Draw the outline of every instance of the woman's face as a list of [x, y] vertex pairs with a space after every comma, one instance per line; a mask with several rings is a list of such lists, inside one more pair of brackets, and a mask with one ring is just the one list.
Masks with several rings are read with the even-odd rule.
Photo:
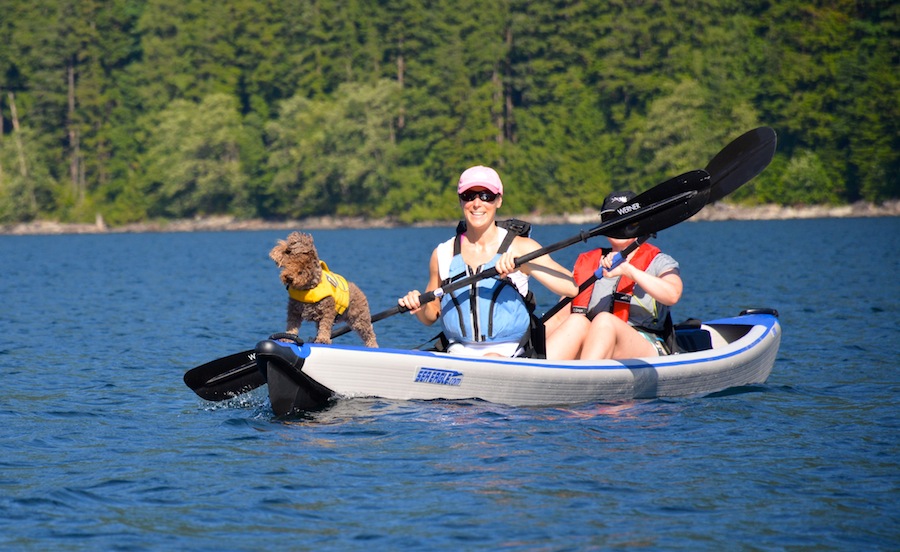
[[496, 212], [502, 203], [502, 196], [491, 192], [484, 188], [480, 187], [476, 187], [468, 190], [460, 195], [460, 204], [467, 222], [467, 224], [477, 227], [493, 223]]

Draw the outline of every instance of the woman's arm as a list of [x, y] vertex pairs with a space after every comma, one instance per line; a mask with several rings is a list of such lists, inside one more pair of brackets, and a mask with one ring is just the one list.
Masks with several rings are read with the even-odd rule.
[[[615, 277], [622, 275], [630, 278], [647, 293], [657, 301], [668, 306], [673, 306], [679, 301], [683, 291], [683, 283], [676, 269], [670, 270], [657, 277], [649, 274], [635, 267], [626, 261], [621, 264], [611, 271], [604, 271], [604, 276]], [[608, 263], [607, 259], [611, 259], [611, 253], [603, 261], [605, 267]]]
[[[558, 295], [573, 297], [577, 295], [578, 287], [571, 272], [555, 261], [547, 254], [527, 262], [517, 268], [523, 273], [534, 278], [552, 292]], [[519, 236], [515, 238], [508, 251], [501, 256], [496, 265], [499, 275], [504, 277], [515, 270], [514, 259], [541, 249], [541, 245], [533, 239]]]
[[[422, 306], [418, 298], [423, 294], [416, 290], [412, 290], [398, 300], [398, 304], [410, 308], [409, 312], [417, 317], [419, 321], [426, 325], [432, 325], [438, 318], [440, 314], [440, 304], [438, 300], [434, 300]], [[437, 248], [432, 253], [429, 265], [429, 279], [427, 284], [425, 293], [432, 291], [438, 288], [440, 283], [438, 265]]]

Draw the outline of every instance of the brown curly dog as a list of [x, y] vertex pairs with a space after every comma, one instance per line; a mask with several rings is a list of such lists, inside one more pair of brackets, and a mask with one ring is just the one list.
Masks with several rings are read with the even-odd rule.
[[289, 297], [287, 312], [287, 332], [297, 334], [304, 319], [317, 323], [315, 343], [330, 344], [333, 325], [336, 320], [340, 322], [346, 321], [350, 328], [358, 333], [367, 347], [378, 347], [366, 296], [356, 285], [329, 271], [326, 264], [320, 260], [311, 235], [294, 231], [284, 240], [279, 240], [277, 245], [268, 254], [281, 269], [280, 278], [288, 289]]

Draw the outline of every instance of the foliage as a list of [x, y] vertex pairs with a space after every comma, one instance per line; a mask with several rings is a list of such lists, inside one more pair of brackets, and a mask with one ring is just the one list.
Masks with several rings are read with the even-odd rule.
[[223, 94], [212, 94], [198, 103], [179, 99], [172, 102], [156, 117], [147, 140], [145, 180], [142, 187], [151, 199], [148, 215], [186, 217], [232, 212], [237, 214], [246, 213], [250, 201], [246, 194], [246, 176], [241, 167], [240, 144], [243, 128], [234, 97]]
[[341, 85], [332, 101], [312, 100], [296, 96], [282, 103], [279, 118], [267, 126], [271, 142], [269, 161], [274, 174], [273, 189], [277, 192], [273, 199], [286, 215], [296, 217], [318, 214], [371, 215], [374, 202], [379, 201], [391, 186], [391, 172], [396, 163], [396, 154], [394, 120], [398, 112], [397, 89], [394, 83], [382, 80], [373, 87], [351, 83]]
[[575, 212], [595, 208], [611, 188], [642, 190], [676, 174], [702, 166], [729, 141], [753, 126], [770, 125], [779, 133], [779, 150], [773, 165], [730, 200], [787, 204], [879, 201], [900, 198], [900, 70], [900, 4], [886, 0], [851, 2], [844, 0], [629, 2], [625, 0], [468, 0], [446, 1], [224, 0], [213, 4], [196, 0], [5, 0], [0, 34], [0, 223], [40, 218], [91, 222], [98, 213], [113, 224], [144, 219], [229, 214], [241, 217], [285, 218], [318, 215], [389, 217], [405, 222], [457, 216], [453, 184], [467, 166], [483, 163], [497, 168], [506, 183], [506, 214]]

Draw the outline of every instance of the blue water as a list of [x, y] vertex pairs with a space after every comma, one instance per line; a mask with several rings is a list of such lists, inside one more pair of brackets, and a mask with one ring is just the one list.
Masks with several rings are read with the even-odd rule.
[[[660, 234], [655, 243], [680, 260], [687, 290], [674, 318], [731, 316], [747, 306], [779, 309], [785, 337], [773, 372], [767, 384], [706, 398], [584, 405], [570, 408], [516, 408], [477, 402], [400, 402], [370, 399], [346, 400], [325, 411], [291, 420], [273, 419], [263, 388], [232, 402], [206, 403], [181, 382], [184, 371], [210, 360], [252, 347], [259, 338], [283, 329], [286, 297], [267, 251], [285, 232], [0, 237], [0, 548], [6, 550], [313, 550], [577, 550], [623, 548], [646, 550], [897, 550], [900, 546], [900, 482], [898, 342], [900, 218], [875, 219], [683, 223]], [[321, 254], [333, 269], [360, 284], [375, 311], [387, 309], [408, 289], [424, 287], [428, 254], [450, 229], [313, 231]], [[399, 314], [375, 325], [382, 346], [415, 346], [436, 333]], [[546, 245], [576, 234], [582, 226], [537, 227], [534, 237]], [[553, 256], [567, 265], [584, 245], [580, 243]], [[545, 309], [553, 297], [538, 295]], [[359, 343], [354, 334], [340, 342]]]

